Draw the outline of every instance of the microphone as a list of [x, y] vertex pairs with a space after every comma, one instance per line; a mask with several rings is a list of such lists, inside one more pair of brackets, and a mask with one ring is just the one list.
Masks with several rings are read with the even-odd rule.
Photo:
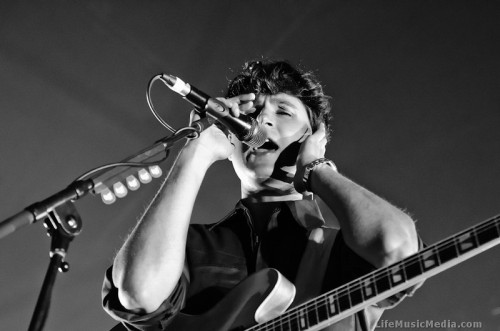
[[259, 147], [264, 144], [267, 138], [267, 134], [254, 118], [241, 113], [239, 117], [235, 117], [230, 114], [229, 110], [223, 103], [216, 99], [211, 97], [189, 84], [174, 76], [166, 74], [162, 74], [161, 79], [170, 89], [179, 94], [185, 99], [195, 106], [200, 111], [206, 113], [226, 127], [230, 131], [241, 141], [251, 147]]

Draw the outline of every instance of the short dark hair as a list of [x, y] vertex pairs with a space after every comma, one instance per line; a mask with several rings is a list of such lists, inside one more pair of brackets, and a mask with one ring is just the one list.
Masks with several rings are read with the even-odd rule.
[[304, 71], [293, 66], [289, 62], [281, 60], [277, 61], [266, 60], [262, 61], [250, 61], [245, 63], [241, 72], [229, 83], [226, 97], [231, 97], [246, 93], [260, 93], [269, 94], [286, 93], [294, 96], [300, 99], [306, 107], [313, 132], [316, 131], [320, 123], [325, 123], [327, 138], [329, 139], [330, 116], [331, 107], [329, 99], [331, 98], [324, 94], [322, 86], [319, 81], [313, 73], [309, 71]]

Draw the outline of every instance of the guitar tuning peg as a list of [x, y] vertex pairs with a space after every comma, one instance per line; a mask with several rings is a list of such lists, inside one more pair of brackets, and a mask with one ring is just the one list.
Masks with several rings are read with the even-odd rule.
[[134, 175], [131, 175], [126, 178], [126, 183], [128, 188], [133, 191], [138, 190], [140, 186], [140, 182], [139, 181]]
[[128, 191], [124, 184], [120, 182], [116, 182], [118, 183], [113, 184], [113, 190], [116, 197], [121, 198], [125, 197], [127, 195]]
[[141, 169], [140, 171], [139, 169], [138, 175], [140, 182], [145, 184], [151, 182], [152, 178], [150, 173], [145, 169]]
[[113, 192], [107, 188], [101, 192], [101, 197], [102, 201], [106, 204], [111, 204], [115, 202], [116, 200], [116, 198]]
[[153, 178], [157, 178], [161, 177], [162, 173], [162, 169], [157, 165], [154, 165], [149, 167], [149, 171], [151, 175]]

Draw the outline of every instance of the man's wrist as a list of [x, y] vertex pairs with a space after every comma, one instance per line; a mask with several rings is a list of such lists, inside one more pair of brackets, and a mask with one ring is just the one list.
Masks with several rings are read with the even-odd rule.
[[196, 165], [196, 169], [202, 171], [206, 171], [215, 162], [211, 154], [206, 152], [203, 148], [199, 148], [199, 146], [190, 145], [186, 145], [181, 151], [177, 161], [181, 165], [192, 165], [190, 164]]
[[311, 185], [311, 178], [314, 171], [326, 166], [337, 172], [337, 168], [335, 164], [330, 160], [326, 158], [320, 158], [313, 161], [306, 165], [304, 169], [304, 173], [301, 179], [296, 186], [296, 190], [300, 193], [307, 191], [312, 192]]

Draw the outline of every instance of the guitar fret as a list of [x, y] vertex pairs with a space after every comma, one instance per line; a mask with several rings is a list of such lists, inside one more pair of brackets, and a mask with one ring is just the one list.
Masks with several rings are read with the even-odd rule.
[[377, 286], [375, 281], [376, 279], [377, 274], [372, 274], [370, 277], [369, 281], [367, 282], [369, 282], [373, 285], [372, 288], [374, 291], [375, 295], [378, 295], [379, 292], [378, 291]]
[[296, 311], [293, 314], [289, 315], [288, 324], [290, 326], [290, 330], [295, 330], [298, 328], [296, 327], [299, 323], [298, 319], [298, 315]]
[[387, 277], [389, 284], [390, 288], [394, 287], [393, 286], [392, 276], [391, 271], [390, 269], [386, 269]]
[[[420, 274], [423, 274], [424, 273], [426, 269], [425, 264], [425, 262], [422, 255], [418, 256], [417, 256], [419, 263]], [[409, 278], [405, 279], [408, 280], [408, 279]], [[405, 274], [406, 276], [406, 273]]]
[[361, 297], [362, 302], [366, 300], [365, 293], [364, 293], [365, 291], [363, 279], [359, 279], [358, 282], [357, 286], [359, 289], [359, 290]]
[[315, 325], [318, 323], [317, 312], [315, 301], [313, 301], [308, 308], [306, 305], [308, 325], [310, 326]]
[[404, 266], [404, 272], [407, 280], [415, 277], [421, 275], [423, 271], [422, 268], [422, 264], [419, 258], [407, 262]]
[[455, 238], [452, 238], [446, 242], [442, 245], [443, 247], [438, 249], [438, 254], [441, 264], [442, 264], [457, 257], [458, 255], [458, 251], [457, 246], [455, 242]]
[[328, 313], [326, 298], [324, 297], [320, 298], [323, 299], [318, 303], [317, 308], [317, 313], [319, 322], [321, 322], [328, 319], [330, 317]]
[[351, 308], [350, 301], [348, 293], [343, 293], [338, 295], [338, 307], [340, 312], [347, 310]]
[[462, 254], [473, 248], [477, 248], [477, 241], [476, 241], [474, 236], [473, 236], [468, 232], [458, 237], [459, 249], [461, 254]]
[[438, 253], [439, 253], [439, 251], [438, 247], [434, 247], [432, 250], [434, 253], [437, 259], [438, 265], [441, 265], [442, 263], [440, 256]]
[[361, 285], [362, 284], [358, 281], [350, 286], [348, 289], [351, 307], [352, 307], [363, 302], [363, 293]]
[[458, 239], [457, 237], [453, 237], [452, 242], [456, 252], [457, 256], [460, 256], [459, 243]]
[[291, 318], [290, 314], [287, 314], [285, 313], [282, 318], [280, 322], [280, 325], [281, 331], [289, 331], [293, 330], [291, 325], [290, 323], [292, 319]]
[[300, 331], [301, 318], [300, 314], [300, 310], [296, 310], [295, 312], [294, 310], [293, 317], [294, 317], [293, 320], [290, 321], [291, 327], [292, 330], [296, 330], [299, 329]]
[[381, 293], [391, 288], [390, 279], [389, 274], [384, 269], [384, 273], [376, 274], [375, 277], [376, 278], [375, 285], [377, 294]]
[[427, 251], [422, 254], [423, 268], [424, 270], [428, 270], [434, 267], [434, 266], [438, 266], [440, 264], [438, 260], [438, 256], [436, 255], [435, 250], [431, 250]]
[[473, 239], [476, 246], [477, 247], [481, 246], [480, 245], [479, 240], [477, 236], [477, 232], [476, 229], [472, 229], [470, 232], [471, 236]]
[[349, 308], [353, 306], [351, 300], [350, 292], [349, 287], [351, 285], [347, 284], [346, 296], [347, 296], [349, 304]]

